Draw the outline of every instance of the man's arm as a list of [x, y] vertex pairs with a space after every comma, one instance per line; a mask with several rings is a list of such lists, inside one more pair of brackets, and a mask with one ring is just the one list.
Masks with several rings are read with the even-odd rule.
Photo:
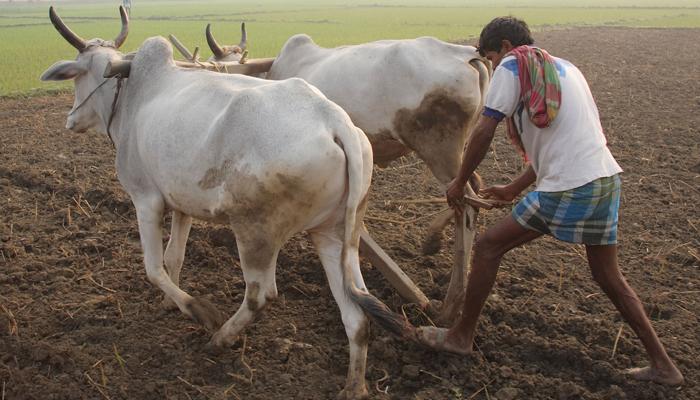
[[465, 192], [465, 187], [470, 177], [484, 158], [494, 137], [495, 131], [499, 121], [494, 118], [481, 115], [465, 149], [460, 169], [458, 175], [448, 186], [446, 193], [448, 204], [460, 214], [464, 211], [463, 199]]
[[512, 188], [515, 193], [514, 197], [522, 192], [535, 182], [537, 178], [534, 170], [531, 163], [528, 162], [524, 171], [514, 180], [508, 185]]
[[516, 178], [510, 183], [506, 185], [496, 185], [488, 187], [482, 190], [481, 193], [483, 193], [485, 198], [498, 200], [511, 201], [532, 184], [536, 181], [536, 175], [530, 163], [527, 163], [526, 167], [517, 178]]

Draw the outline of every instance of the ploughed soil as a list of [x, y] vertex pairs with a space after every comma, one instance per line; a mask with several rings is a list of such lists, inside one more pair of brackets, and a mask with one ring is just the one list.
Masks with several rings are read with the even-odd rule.
[[[0, 100], [0, 399], [333, 399], [343, 386], [348, 362], [347, 338], [319, 261], [308, 239], [300, 233], [287, 243], [279, 257], [277, 279], [280, 297], [231, 349], [214, 357], [203, 350], [211, 334], [180, 313], [160, 309], [161, 292], [148, 282], [143, 266], [134, 209], [114, 174], [114, 151], [106, 137], [93, 133], [77, 134], [64, 129], [66, 114], [72, 104], [72, 94]], [[613, 154], [625, 170], [620, 225], [620, 265], [646, 306], [656, 331], [688, 381], [681, 388], [629, 381], [620, 371], [647, 363], [643, 347], [590, 277], [583, 248], [544, 238], [506, 254], [478, 327], [477, 352], [469, 357], [438, 353], [397, 339], [373, 324], [366, 375], [372, 399], [700, 399], [700, 211], [700, 65], [700, 31], [608, 28], [580, 28], [536, 33], [540, 45], [578, 65], [589, 80]], [[421, 243], [431, 216], [444, 204], [401, 202], [439, 197], [443, 191], [418, 159], [410, 155], [381, 170], [377, 168], [366, 224], [375, 238], [431, 299], [444, 297], [452, 264], [450, 227], [446, 233], [447, 248], [432, 256], [421, 256]], [[231, 316], [243, 299], [244, 286], [233, 234], [227, 227], [196, 223], [190, 235], [181, 285], [189, 293], [207, 298]], [[488, 183], [502, 183], [522, 165], [501, 131], [479, 172]], [[417, 323], [430, 323], [414, 306], [406, 305], [376, 269], [363, 262], [364, 278], [373, 293]], [[507, 214], [508, 210], [481, 212], [479, 230]]]

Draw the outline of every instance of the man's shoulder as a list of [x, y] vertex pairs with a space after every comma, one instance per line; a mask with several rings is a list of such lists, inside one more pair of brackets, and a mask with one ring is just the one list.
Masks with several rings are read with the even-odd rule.
[[518, 63], [516, 57], [511, 55], [504, 58], [503, 59], [498, 66], [497, 69], [503, 68], [503, 70], [508, 71], [514, 75], [514, 76], [518, 76]]

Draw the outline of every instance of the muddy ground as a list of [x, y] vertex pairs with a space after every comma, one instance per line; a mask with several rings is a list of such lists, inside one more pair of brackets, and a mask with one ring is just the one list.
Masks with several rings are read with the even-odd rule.
[[[318, 259], [306, 237], [297, 234], [280, 254], [277, 278], [280, 297], [247, 331], [246, 340], [218, 357], [202, 352], [209, 333], [179, 313], [160, 310], [160, 292], [147, 281], [142, 262], [133, 207], [117, 181], [113, 165], [114, 152], [107, 138], [94, 133], [76, 134], [63, 129], [72, 94], [0, 100], [0, 387], [1, 399], [332, 399], [343, 386], [348, 360], [346, 337]], [[590, 278], [582, 249], [546, 238], [507, 254], [478, 329], [478, 352], [469, 357], [435, 353], [412, 344], [401, 343], [374, 325], [371, 333], [367, 378], [372, 399], [700, 399], [700, 321], [700, 116], [700, 30], [578, 28], [536, 34], [540, 45], [578, 65], [587, 77], [598, 104], [611, 150], [625, 170], [620, 226], [620, 260], [624, 273], [645, 303], [659, 335], [688, 381], [679, 388], [627, 381], [620, 370], [647, 363], [642, 347]], [[367, 224], [376, 239], [430, 297], [441, 298], [446, 290], [452, 258], [449, 250], [423, 257], [419, 249], [429, 218], [441, 205], [400, 203], [395, 200], [431, 198], [442, 193], [435, 181], [416, 157], [407, 157], [382, 170], [377, 169]], [[190, 294], [206, 296], [221, 309], [232, 315], [242, 299], [244, 286], [232, 232], [225, 227], [196, 223], [190, 237], [181, 282]], [[487, 182], [497, 183], [516, 173], [521, 164], [501, 132], [480, 171]], [[371, 290], [397, 311], [403, 302], [375, 269], [365, 263], [362, 270]], [[480, 227], [493, 222], [507, 211], [482, 213]], [[407, 315], [420, 315], [409, 305]]]

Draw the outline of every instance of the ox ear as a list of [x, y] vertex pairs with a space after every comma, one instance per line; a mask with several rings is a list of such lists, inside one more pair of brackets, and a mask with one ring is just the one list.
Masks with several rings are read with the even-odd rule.
[[57, 62], [50, 67], [41, 75], [40, 79], [43, 81], [59, 81], [72, 79], [87, 71], [75, 61], [69, 61], [65, 60]]

